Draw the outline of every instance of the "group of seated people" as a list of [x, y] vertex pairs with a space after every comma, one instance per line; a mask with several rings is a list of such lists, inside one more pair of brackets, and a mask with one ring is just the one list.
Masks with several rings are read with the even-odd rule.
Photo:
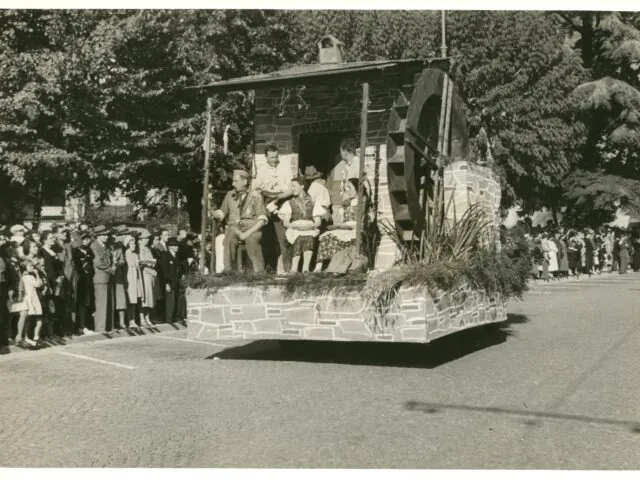
[[[266, 163], [259, 168], [253, 182], [250, 174], [243, 170], [234, 170], [232, 183], [233, 188], [225, 197], [220, 208], [214, 212], [214, 218], [225, 223], [224, 236], [217, 249], [217, 255], [222, 254], [224, 271], [238, 270], [239, 245], [243, 246], [254, 272], [259, 273], [265, 271], [266, 265], [272, 264], [278, 273], [299, 272], [309, 272], [315, 259], [314, 271], [331, 270], [330, 262], [340, 253], [349, 252], [353, 258], [355, 250], [358, 207], [358, 192], [361, 181], [366, 182], [363, 186], [364, 208], [360, 211], [364, 218], [367, 214], [368, 184], [365, 177], [359, 180], [359, 160], [355, 153], [355, 142], [347, 138], [341, 145], [341, 160], [336, 169], [340, 184], [341, 204], [332, 205], [331, 196], [323, 175], [315, 166], [306, 166], [304, 175], [291, 179], [291, 170], [282, 167], [279, 161], [277, 147], [270, 145], [265, 148]], [[270, 256], [268, 246], [277, 246], [278, 252]]]

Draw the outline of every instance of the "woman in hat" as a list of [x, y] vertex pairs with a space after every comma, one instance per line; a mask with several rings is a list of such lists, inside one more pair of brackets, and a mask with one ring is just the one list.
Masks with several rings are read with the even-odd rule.
[[114, 275], [115, 293], [115, 299], [114, 306], [117, 313], [117, 326], [114, 324], [115, 330], [125, 328], [125, 319], [128, 306], [126, 291], [127, 271], [127, 264], [124, 255], [123, 237], [127, 232], [120, 230], [117, 234], [116, 240], [113, 244], [111, 249], [112, 259], [112, 264], [115, 269]]
[[153, 325], [150, 318], [150, 314], [156, 307], [156, 300], [157, 280], [158, 273], [156, 269], [156, 260], [150, 247], [151, 234], [145, 231], [138, 239], [138, 253], [140, 270], [142, 275], [142, 286], [143, 294], [140, 300], [140, 318], [141, 326], [146, 326], [148, 327]]

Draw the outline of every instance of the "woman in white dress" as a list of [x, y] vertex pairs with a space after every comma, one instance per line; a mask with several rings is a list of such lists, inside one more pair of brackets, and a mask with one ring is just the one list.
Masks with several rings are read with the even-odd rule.
[[549, 265], [549, 272], [554, 278], [557, 274], [558, 268], [558, 262], [557, 258], [558, 252], [558, 248], [553, 239], [547, 238], [548, 245]]

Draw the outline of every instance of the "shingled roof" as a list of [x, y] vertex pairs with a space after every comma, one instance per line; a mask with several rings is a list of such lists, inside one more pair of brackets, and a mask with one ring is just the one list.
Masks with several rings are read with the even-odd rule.
[[430, 63], [421, 60], [411, 59], [389, 60], [326, 64], [311, 64], [299, 65], [268, 73], [246, 76], [188, 88], [193, 89], [201, 89], [213, 93], [236, 90], [250, 90], [258, 88], [278, 87], [283, 85], [298, 84], [302, 83], [307, 85], [326, 82], [330, 76], [332, 81], [355, 77], [363, 80], [375, 77], [381, 73], [413, 67], [423, 67]]

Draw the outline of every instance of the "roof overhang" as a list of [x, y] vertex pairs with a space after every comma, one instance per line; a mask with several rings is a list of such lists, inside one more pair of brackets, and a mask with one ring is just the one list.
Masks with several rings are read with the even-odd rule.
[[187, 87], [191, 90], [202, 90], [213, 94], [231, 91], [248, 90], [295, 85], [305, 85], [324, 84], [352, 80], [369, 81], [391, 73], [416, 70], [430, 66], [447, 69], [448, 59], [436, 60], [427, 60], [405, 59], [403, 60], [385, 60], [370, 62], [357, 62], [334, 64], [313, 64], [297, 66], [269, 73], [235, 78], [200, 86]]

